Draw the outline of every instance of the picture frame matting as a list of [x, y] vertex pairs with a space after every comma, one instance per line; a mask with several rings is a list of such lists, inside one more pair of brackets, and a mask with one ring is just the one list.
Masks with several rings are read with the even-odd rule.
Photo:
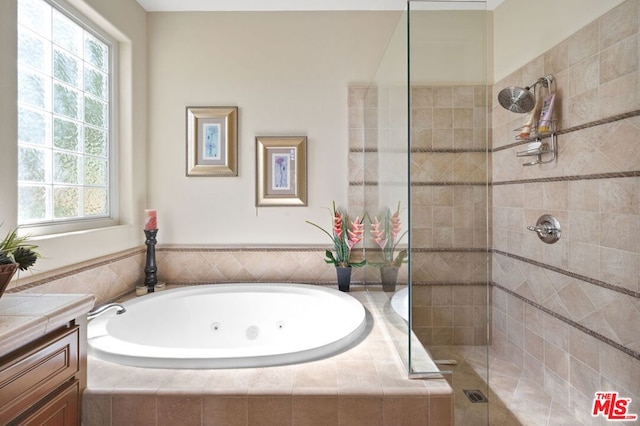
[[306, 136], [256, 136], [256, 207], [282, 206], [307, 206], [307, 140]]
[[187, 106], [186, 111], [187, 132], [186, 139], [186, 176], [238, 176], [238, 107], [232, 106]]

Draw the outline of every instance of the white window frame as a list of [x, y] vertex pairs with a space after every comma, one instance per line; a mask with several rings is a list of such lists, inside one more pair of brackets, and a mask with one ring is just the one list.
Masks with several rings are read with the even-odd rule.
[[[36, 236], [44, 235], [61, 234], [77, 231], [81, 231], [118, 225], [119, 221], [118, 142], [118, 110], [117, 106], [118, 80], [118, 42], [97, 24], [63, 0], [39, 0], [48, 4], [59, 12], [63, 14], [109, 47], [108, 90], [108, 112], [109, 118], [108, 127], [108, 147], [109, 179], [108, 183], [109, 203], [109, 215], [102, 217], [92, 217], [52, 220], [48, 219], [32, 223], [17, 223], [20, 227], [20, 233]], [[16, 207], [19, 208], [17, 199]]]

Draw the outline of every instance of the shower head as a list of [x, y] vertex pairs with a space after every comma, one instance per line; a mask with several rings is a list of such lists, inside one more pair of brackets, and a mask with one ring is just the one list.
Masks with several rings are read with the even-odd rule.
[[[536, 103], [535, 88], [538, 84], [541, 84], [549, 90], [554, 79], [553, 75], [550, 74], [540, 78], [536, 82], [525, 88], [513, 86], [508, 87], [500, 91], [498, 95], [498, 100], [501, 106], [510, 111], [518, 113], [527, 113], [534, 109]], [[533, 92], [529, 91], [533, 88]]]
[[514, 86], [510, 86], [500, 91], [498, 95], [498, 100], [501, 106], [512, 112], [519, 113], [524, 113], [529, 112], [535, 107], [535, 98], [532, 92], [529, 91], [529, 88], [523, 88]]

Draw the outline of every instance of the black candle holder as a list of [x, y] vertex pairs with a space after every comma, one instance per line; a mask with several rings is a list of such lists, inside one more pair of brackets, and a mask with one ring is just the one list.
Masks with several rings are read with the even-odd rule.
[[155, 246], [157, 242], [156, 237], [158, 229], [146, 230], [145, 228], [144, 232], [146, 237], [145, 243], [147, 247], [146, 265], [144, 270], [145, 272], [145, 283], [148, 292], [154, 292], [155, 285], [157, 284], [157, 268], [155, 256]]

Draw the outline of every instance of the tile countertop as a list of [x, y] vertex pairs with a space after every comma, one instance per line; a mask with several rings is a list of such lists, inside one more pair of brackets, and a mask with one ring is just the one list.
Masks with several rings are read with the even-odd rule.
[[89, 294], [26, 294], [14, 293], [12, 294], [4, 294], [0, 300], [0, 357], [36, 339], [76, 318], [84, 315], [94, 307], [95, 297]]

